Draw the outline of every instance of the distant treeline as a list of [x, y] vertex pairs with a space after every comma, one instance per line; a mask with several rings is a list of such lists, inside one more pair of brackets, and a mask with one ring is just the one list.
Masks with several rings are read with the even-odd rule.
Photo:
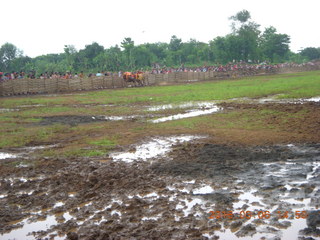
[[[200, 42], [194, 39], [184, 42], [176, 36], [172, 36], [169, 43], [158, 42], [135, 45], [133, 40], [129, 37], [125, 38], [120, 44], [109, 48], [105, 48], [96, 42], [86, 45], [84, 49], [78, 50], [72, 45], [65, 45], [63, 53], [43, 55], [33, 58], [23, 55], [23, 52], [11, 43], [6, 43], [0, 47], [0, 72], [17, 72], [21, 71], [25, 72], [34, 71], [38, 73], [53, 72], [78, 72], [93, 73], [101, 71], [131, 71], [139, 69], [145, 70], [154, 68], [186, 66], [201, 66], [219, 64], [224, 64], [235, 61], [239, 61], [259, 63], [264, 62], [273, 63], [294, 62], [301, 63], [320, 58], [320, 48], [309, 47], [302, 50], [298, 53], [294, 53], [289, 49], [290, 37], [286, 34], [281, 34], [273, 27], [268, 27], [264, 31], [260, 31], [260, 25], [252, 21], [250, 14], [247, 10], [243, 10], [230, 18], [232, 29], [231, 33], [225, 36], [217, 37], [208, 43]], [[208, 27], [203, 31], [210, 31], [210, 24]]]

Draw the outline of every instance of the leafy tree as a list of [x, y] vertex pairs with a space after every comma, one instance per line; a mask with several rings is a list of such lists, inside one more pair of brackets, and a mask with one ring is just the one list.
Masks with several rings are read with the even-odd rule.
[[123, 59], [123, 55], [121, 51], [121, 50], [118, 45], [115, 46], [110, 48], [106, 50], [106, 53], [108, 57], [107, 65], [107, 69], [109, 69], [113, 71], [118, 71], [124, 69], [125, 64]]
[[160, 43], [149, 43], [145, 44], [145, 47], [152, 53], [155, 58], [154, 58], [152, 63], [164, 64], [166, 63], [166, 59], [168, 56], [168, 43], [164, 43], [158, 42]]
[[75, 59], [76, 69], [89, 69], [94, 68], [96, 67], [93, 61], [94, 58], [104, 51], [104, 47], [95, 42], [91, 43], [93, 44], [87, 45], [86, 44], [85, 49], [80, 50], [77, 55], [76, 53]]
[[25, 67], [29, 64], [32, 64], [32, 58], [31, 58], [27, 56], [22, 56], [17, 58], [16, 58], [11, 61], [11, 67], [10, 71], [23, 71], [32, 70]]
[[17, 58], [21, 56], [22, 56], [22, 51], [20, 50], [14, 45], [10, 43], [6, 43], [0, 47], [0, 68], [4, 70], [2, 71], [9, 71], [13, 70], [12, 61]]
[[320, 48], [308, 47], [300, 51], [300, 55], [304, 57], [307, 57], [309, 60], [320, 59]]
[[215, 55], [215, 59], [216, 61], [221, 63], [225, 63], [229, 61], [228, 52], [228, 45], [226, 39], [226, 37], [224, 37], [218, 36], [220, 37], [216, 37], [213, 41], [210, 41], [210, 47], [212, 51]]
[[151, 52], [148, 49], [145, 45], [140, 45], [136, 47], [135, 46], [133, 53], [134, 65], [138, 68], [142, 68], [146, 66], [151, 66], [152, 62], [153, 62], [156, 60], [156, 56]]
[[265, 30], [260, 39], [260, 46], [265, 59], [267, 59], [272, 62], [277, 62], [282, 61], [288, 56], [289, 50], [290, 37], [286, 34], [278, 34], [276, 28], [275, 28], [271, 26], [271, 27], [265, 29]]
[[167, 62], [171, 65], [180, 65], [182, 62], [182, 44], [182, 40], [178, 38], [176, 37], [178, 36], [173, 35], [171, 38], [170, 42], [168, 46], [169, 51], [170, 50], [168, 55]]
[[73, 71], [75, 68], [75, 63], [77, 51], [74, 45], [65, 45], [64, 50], [64, 52], [66, 56], [65, 59], [66, 57], [67, 66], [68, 64], [68, 69], [69, 71]]
[[121, 47], [124, 49], [124, 53], [126, 57], [126, 63], [129, 68], [133, 68], [132, 49], [133, 51], [134, 47], [134, 41], [129, 37], [125, 38], [121, 43]]
[[89, 59], [94, 59], [94, 57], [98, 56], [100, 53], [104, 51], [104, 47], [95, 42], [91, 43], [93, 44], [87, 45], [86, 45], [84, 50], [80, 50], [84, 52], [84, 56]]
[[242, 23], [246, 23], [251, 17], [251, 16], [250, 12], [246, 10], [243, 10], [239, 12], [233, 16], [232, 16], [228, 19], [230, 19], [234, 21], [238, 21]]

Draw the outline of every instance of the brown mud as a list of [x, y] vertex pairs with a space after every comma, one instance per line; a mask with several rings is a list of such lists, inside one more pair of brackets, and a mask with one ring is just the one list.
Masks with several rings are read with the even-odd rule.
[[[0, 239], [138, 239], [320, 239], [320, 141], [320, 103], [292, 104], [265, 104], [261, 105], [224, 103], [221, 104], [226, 114], [235, 110], [244, 114], [260, 110], [279, 112], [294, 116], [284, 123], [283, 117], [261, 118], [265, 125], [279, 124], [278, 131], [250, 129], [202, 129], [199, 134], [206, 137], [186, 143], [174, 144], [171, 152], [145, 161], [138, 160], [130, 162], [115, 161], [110, 157], [91, 158], [59, 157], [2, 159], [0, 170]], [[73, 123], [80, 124], [96, 120], [89, 116], [76, 119], [67, 115], [66, 120], [46, 117], [41, 124], [56, 122], [67, 124]], [[231, 211], [233, 215], [224, 216], [212, 215], [211, 211]], [[16, 167], [11, 164], [19, 160], [27, 162], [26, 166]]]

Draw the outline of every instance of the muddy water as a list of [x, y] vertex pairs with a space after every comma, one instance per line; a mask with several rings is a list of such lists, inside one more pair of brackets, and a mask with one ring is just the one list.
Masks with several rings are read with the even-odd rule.
[[315, 97], [307, 99], [302, 99], [305, 101], [311, 101], [316, 102], [320, 102], [320, 97]]
[[3, 159], [11, 158], [15, 158], [18, 157], [14, 154], [0, 152], [0, 160]]
[[0, 113], [4, 113], [8, 112], [19, 111], [19, 109], [12, 109], [0, 108]]
[[216, 106], [216, 107], [204, 110], [192, 110], [186, 113], [178, 114], [170, 116], [157, 119], [151, 120], [149, 121], [153, 123], [158, 123], [163, 122], [175, 120], [186, 118], [194, 117], [199, 116], [206, 115], [218, 112], [221, 108]]
[[150, 107], [146, 110], [151, 111], [157, 111], [171, 109], [181, 109], [190, 108], [197, 109], [202, 108], [206, 109], [216, 107], [216, 103], [215, 101], [213, 102], [205, 101], [203, 102], [189, 102], [178, 104], [171, 104], [155, 106]]
[[[0, 152], [0, 160], [7, 159], [15, 158], [19, 158], [24, 159], [29, 157], [36, 151], [51, 148], [57, 147], [59, 145], [55, 144], [53, 145], [44, 145], [31, 147], [13, 148], [10, 150], [13, 152]], [[25, 167], [29, 165], [25, 164], [21, 163], [21, 164], [16, 167]]]
[[240, 102], [249, 102], [253, 104], [275, 103], [290, 104], [302, 104], [308, 102], [318, 102], [320, 101], [320, 97], [305, 98], [295, 99], [281, 99], [281, 94], [277, 94], [279, 95], [274, 95], [263, 98], [254, 99], [248, 98], [238, 98], [230, 99], [231, 101]]
[[150, 120], [148, 121], [154, 123], [158, 123], [186, 118], [194, 117], [204, 115], [215, 113], [221, 110], [221, 107], [218, 107], [216, 103], [212, 102], [187, 102], [189, 103], [185, 103], [178, 105], [172, 105], [174, 104], [164, 105], [151, 107], [147, 110], [152, 111], [157, 111], [169, 109], [181, 109], [192, 108], [191, 110], [187, 110], [186, 112], [173, 115], [156, 119]]
[[160, 155], [164, 156], [163, 155], [170, 151], [173, 145], [179, 143], [187, 142], [193, 140], [199, 139], [204, 137], [198, 136], [175, 136], [173, 137], [154, 138], [148, 142], [136, 146], [132, 146], [130, 152], [123, 152], [113, 153], [109, 155], [114, 159], [112, 160], [118, 161], [131, 162], [139, 160], [144, 160], [151, 159], [155, 157], [159, 157]]

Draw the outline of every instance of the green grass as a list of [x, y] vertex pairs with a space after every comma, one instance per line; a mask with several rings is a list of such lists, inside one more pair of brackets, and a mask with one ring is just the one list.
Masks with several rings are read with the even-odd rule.
[[112, 140], [106, 139], [100, 139], [102, 140], [89, 141], [89, 145], [90, 144], [103, 147], [107, 148], [111, 148], [115, 146], [116, 144], [116, 142]]
[[[58, 104], [122, 104], [143, 103], [147, 104], [168, 103], [176, 103], [189, 101], [222, 100], [245, 97], [256, 98], [270, 95], [281, 94], [286, 98], [295, 98], [320, 96], [320, 71], [298, 73], [252, 77], [240, 79], [230, 80], [212, 81], [188, 84], [167, 86], [155, 86], [139, 88], [115, 89], [109, 89], [98, 91], [94, 91], [82, 93], [83, 95], [77, 94], [67, 96], [63, 95], [55, 97], [37, 96], [22, 98], [4, 98], [0, 105], [1, 108], [18, 107], [19, 105], [34, 104], [42, 104], [49, 107]], [[40, 115], [50, 112], [54, 113], [69, 110], [66, 108], [57, 107], [50, 110], [39, 110]], [[36, 114], [38, 110], [34, 110]]]
[[[139, 88], [117, 89], [86, 92], [73, 95], [39, 96], [11, 97], [1, 98], [0, 108], [17, 108], [21, 111], [5, 112], [0, 113], [0, 148], [17, 147], [33, 144], [40, 144], [44, 142], [53, 142], [65, 139], [68, 146], [79, 143], [91, 150], [81, 149], [68, 150], [65, 154], [69, 156], [101, 156], [123, 141], [127, 133], [130, 137], [131, 133], [142, 135], [152, 130], [154, 134], [161, 133], [163, 129], [170, 131], [176, 130], [183, 131], [196, 130], [204, 127], [211, 128], [241, 128], [245, 129], [276, 128], [276, 125], [265, 124], [270, 116], [277, 116], [280, 123], [288, 121], [292, 118], [300, 117], [307, 113], [301, 112], [291, 115], [287, 113], [278, 112], [266, 109], [261, 111], [251, 110], [215, 114], [154, 124], [136, 121], [133, 128], [131, 123], [123, 123], [128, 125], [127, 129], [119, 123], [106, 122], [82, 124], [74, 127], [66, 125], [39, 126], [33, 123], [41, 122], [41, 117], [56, 115], [123, 115], [147, 113], [145, 106], [165, 104], [178, 104], [183, 102], [198, 101], [223, 100], [246, 97], [256, 98], [279, 94], [279, 98], [305, 98], [320, 96], [320, 71], [254, 77], [232, 80], [213, 81], [188, 84], [165, 86], [154, 86]], [[119, 132], [119, 139], [111, 129], [121, 126], [123, 132]], [[38, 103], [45, 106], [19, 108], [22, 105], [37, 105]], [[179, 110], [164, 110], [158, 112], [169, 114]], [[93, 104], [93, 106], [83, 106], [78, 104]], [[113, 106], [101, 106], [101, 104], [113, 104]], [[48, 154], [54, 154], [55, 151], [48, 150]], [[111, 135], [102, 135], [110, 130]]]
[[237, 80], [228, 80], [212, 82], [206, 82], [190, 84], [167, 86], [148, 87], [136, 89], [127, 89], [112, 91], [105, 91], [91, 92], [90, 95], [95, 97], [95, 99], [104, 99], [108, 102], [121, 103], [135, 103], [139, 102], [158, 103], [176, 103], [188, 101], [218, 100], [222, 100], [245, 97], [255, 98], [265, 96], [279, 94], [284, 94], [289, 97], [310, 97], [320, 95], [320, 71], [316, 72], [309, 72], [290, 74], [267, 76], [263, 76], [248, 78]]
[[8, 128], [0, 131], [1, 135], [0, 136], [0, 148], [9, 147], [20, 147], [25, 146], [31, 143], [38, 143], [40, 144], [44, 142], [50, 142], [58, 134], [65, 133], [69, 131], [68, 126], [64, 125], [57, 124], [49, 126], [25, 127], [19, 125], [15, 127]]
[[[67, 151], [66, 151], [63, 153], [62, 154], [66, 157], [96, 157], [103, 156], [107, 154], [108, 153], [100, 150], [92, 149], [72, 149]], [[50, 153], [54, 156], [55, 154]]]

